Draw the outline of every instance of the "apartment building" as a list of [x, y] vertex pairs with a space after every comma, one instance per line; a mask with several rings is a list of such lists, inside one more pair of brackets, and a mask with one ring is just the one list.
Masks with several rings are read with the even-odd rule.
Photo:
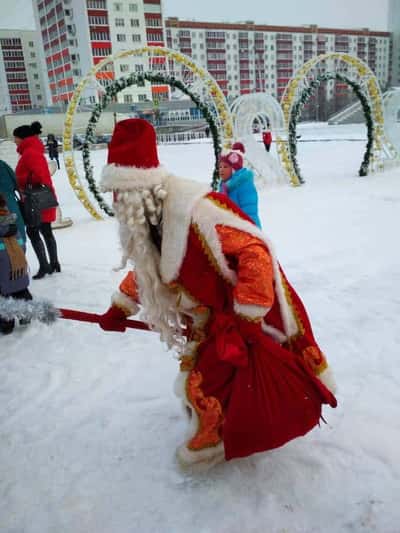
[[391, 73], [390, 81], [392, 86], [400, 87], [400, 2], [397, 0], [389, 0], [388, 21], [388, 27], [392, 34], [392, 44], [393, 48], [392, 50]]
[[[338, 52], [356, 55], [370, 66], [376, 75], [381, 86], [385, 87], [389, 80], [390, 51], [391, 33], [372, 31], [365, 29], [346, 30], [327, 28], [321, 28], [317, 26], [295, 27], [258, 25], [250, 21], [243, 23], [216, 23], [189, 21], [183, 21], [175, 17], [166, 19], [166, 32], [167, 46], [190, 56], [212, 74], [230, 101], [242, 94], [265, 91], [280, 99], [288, 82], [298, 68], [314, 56], [329, 52]], [[347, 85], [332, 81], [327, 83], [324, 89], [327, 100], [335, 99], [338, 107], [344, 104], [348, 96]], [[336, 65], [330, 64], [319, 65], [319, 72], [332, 71]], [[348, 68], [343, 66], [342, 70], [345, 74]]]
[[[74, 89], [84, 75], [95, 65], [109, 55], [141, 46], [164, 46], [164, 37], [161, 0], [33, 0], [36, 23], [42, 38], [46, 70], [48, 74], [51, 102], [55, 104], [62, 102], [66, 103], [71, 99]], [[105, 86], [113, 80], [131, 72], [140, 72], [149, 68], [147, 57], [132, 56], [108, 65], [97, 74], [83, 96], [87, 103], [96, 102], [101, 91], [101, 85]], [[147, 83], [142, 87], [133, 86], [117, 96], [119, 102], [129, 103], [150, 100], [156, 95], [159, 99], [168, 99], [169, 89], [167, 85], [158, 86]]]
[[33, 31], [9, 30], [0, 29], [0, 112], [5, 113], [29, 110], [46, 106], [46, 89], [47, 85], [40, 60], [40, 53], [37, 33]]

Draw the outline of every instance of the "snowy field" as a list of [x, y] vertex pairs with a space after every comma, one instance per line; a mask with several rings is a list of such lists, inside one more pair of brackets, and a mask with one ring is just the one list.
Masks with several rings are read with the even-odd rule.
[[[317, 339], [327, 355], [339, 385], [337, 410], [324, 409], [327, 424], [277, 450], [219, 466], [207, 475], [192, 476], [179, 471], [174, 458], [175, 447], [181, 443], [186, 424], [172, 389], [178, 365], [172, 354], [165, 351], [155, 333], [128, 331], [124, 334], [105, 332], [95, 325], [61, 320], [51, 327], [36, 323], [0, 340], [0, 533], [326, 533], [357, 532], [400, 533], [400, 256], [398, 235], [400, 224], [400, 168], [363, 178], [356, 177], [366, 141], [342, 139], [365, 139], [365, 128], [307, 125], [299, 129], [303, 137], [320, 138], [321, 142], [300, 142], [298, 160], [307, 184], [300, 188], [276, 187], [259, 191], [261, 219], [288, 276], [301, 295], [309, 311]], [[104, 313], [111, 296], [123, 274], [111, 271], [119, 260], [116, 222], [110, 219], [99, 223], [91, 219], [70, 190], [63, 168], [54, 178], [65, 216], [73, 217], [74, 226], [56, 232], [63, 272], [32, 283], [34, 296], [50, 298], [57, 306]], [[211, 143], [160, 147], [160, 159], [166, 167], [178, 174], [208, 182], [213, 164]], [[93, 153], [97, 168], [105, 161], [105, 152]], [[30, 248], [28, 256], [34, 272], [38, 266]], [[338, 141], [321, 141], [335, 134]]]

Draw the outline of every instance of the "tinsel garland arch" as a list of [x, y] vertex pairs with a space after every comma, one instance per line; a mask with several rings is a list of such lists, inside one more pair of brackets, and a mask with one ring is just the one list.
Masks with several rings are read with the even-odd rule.
[[308, 87], [303, 90], [298, 101], [293, 106], [290, 114], [288, 143], [290, 156], [293, 168], [300, 183], [304, 183], [304, 179], [301, 175], [297, 159], [297, 144], [296, 127], [302, 111], [305, 105], [322, 82], [333, 80], [338, 80], [345, 83], [350, 86], [358, 98], [360, 102], [364, 116], [367, 129], [367, 142], [365, 151], [359, 171], [359, 176], [366, 176], [369, 168], [374, 137], [374, 130], [371, 107], [366, 96], [362, 90], [361, 86], [347, 77], [338, 73], [327, 73], [318, 76], [315, 80], [311, 81]]
[[[74, 117], [82, 95], [87, 87], [101, 70], [114, 61], [133, 56], [147, 56], [150, 65], [154, 58], [164, 58], [167, 67], [164, 74], [155, 74], [151, 71], [140, 74], [144, 78], [154, 76], [154, 80], [158, 79], [163, 83], [170, 83], [190, 96], [197, 105], [202, 104], [202, 110], [206, 115], [213, 137], [216, 158], [222, 148], [229, 148], [232, 142], [233, 128], [230, 111], [224, 95], [214, 78], [204, 69], [195, 63], [191, 58], [173, 50], [163, 47], [148, 46], [124, 51], [107, 57], [94, 66], [82, 80], [77, 87], [72, 97], [67, 110], [64, 128], [63, 155], [69, 181], [78, 199], [95, 219], [103, 219], [102, 215], [94, 206], [87, 193], [76, 167], [73, 144], [73, 129]], [[186, 84], [179, 80], [177, 76], [169, 76], [169, 64], [176, 64], [183, 70], [189, 74], [189, 82]], [[101, 197], [97, 195], [93, 177], [89, 172], [88, 176], [89, 190], [94, 183], [94, 187], [91, 191], [103, 210], [109, 214], [113, 214]], [[214, 170], [212, 187], [216, 188], [217, 176]], [[96, 117], [92, 114], [92, 126], [96, 125]], [[90, 162], [86, 156], [86, 166], [90, 168]], [[133, 78], [133, 74], [126, 79]], [[103, 96], [107, 97], [107, 90]], [[195, 83], [190, 83], [193, 78]]]
[[[278, 151], [282, 162], [290, 178], [292, 184], [296, 186], [302, 184], [302, 178], [297, 175], [292, 154], [296, 154], [296, 140], [292, 138], [292, 147], [289, 140], [290, 136], [289, 126], [293, 118], [292, 111], [302, 97], [304, 91], [309, 89], [313, 91], [312, 84], [318, 80], [318, 70], [320, 66], [326, 67], [332, 76], [343, 75], [338, 71], [343, 67], [347, 72], [345, 77], [358, 88], [365, 97], [369, 105], [372, 124], [372, 145], [367, 150], [369, 154], [369, 167], [373, 169], [379, 169], [381, 164], [379, 157], [382, 153], [384, 138], [384, 131], [383, 126], [384, 122], [382, 96], [378, 82], [373, 72], [368, 65], [355, 56], [348, 54], [336, 52], [331, 52], [314, 57], [304, 64], [295, 74], [286, 87], [281, 102], [286, 126], [288, 133], [288, 141], [282, 142], [278, 145]], [[362, 172], [369, 169], [362, 165]]]
[[218, 164], [218, 160], [221, 150], [221, 141], [218, 129], [213, 115], [208, 107], [179, 80], [172, 77], [159, 74], [146, 73], [142, 74], [132, 74], [125, 78], [121, 78], [106, 87], [105, 92], [99, 103], [95, 106], [89, 121], [84, 142], [83, 141], [82, 153], [85, 175], [90, 190], [97, 201], [101, 209], [109, 216], [114, 216], [112, 208], [107, 204], [97, 186], [93, 176], [93, 168], [90, 162], [90, 143], [94, 142], [94, 135], [96, 126], [101, 114], [119, 92], [133, 85], [141, 85], [146, 81], [165, 84], [178, 89], [191, 98], [191, 99], [201, 111], [210, 128], [211, 135], [212, 135], [215, 158], [215, 164], [211, 186], [215, 191], [219, 182]]

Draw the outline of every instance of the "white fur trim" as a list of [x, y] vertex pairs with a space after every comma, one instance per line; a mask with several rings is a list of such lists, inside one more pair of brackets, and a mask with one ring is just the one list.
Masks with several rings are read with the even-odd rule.
[[335, 394], [337, 387], [333, 374], [333, 373], [330, 367], [329, 367], [324, 370], [317, 376], [318, 378], [332, 394]]
[[185, 371], [180, 371], [176, 377], [174, 384], [174, 389], [173, 387], [174, 392], [177, 397], [182, 399], [186, 398], [186, 381], [189, 374], [189, 372]]
[[139, 312], [140, 308], [136, 302], [131, 298], [122, 292], [118, 291], [112, 295], [112, 304], [115, 304], [116, 306], [128, 311], [129, 311], [129, 316], [135, 315]]
[[188, 427], [186, 431], [186, 439], [189, 440], [193, 438], [197, 432], [199, 428], [199, 419], [197, 414], [195, 410], [187, 398], [186, 387], [186, 382], [189, 375], [189, 371], [180, 371], [176, 378], [174, 385], [174, 392], [176, 396], [182, 400], [182, 404], [183, 410], [187, 412], [189, 410], [190, 414], [189, 423]]
[[132, 167], [118, 166], [113, 163], [105, 166], [103, 169], [101, 177], [100, 188], [103, 192], [115, 190], [130, 190], [136, 188], [150, 188], [165, 182], [168, 175], [168, 172], [161, 166], [148, 169]]
[[278, 264], [272, 244], [264, 234], [258, 227], [235, 214], [229, 210], [220, 207], [210, 199], [204, 197], [195, 207], [193, 211], [193, 222], [197, 224], [199, 228], [206, 240], [224, 276], [234, 284], [236, 283], [236, 274], [229, 268], [222, 251], [216, 228], [217, 225], [222, 225], [240, 230], [248, 233], [258, 238], [263, 241], [267, 248], [271, 257], [273, 266], [275, 289], [280, 307], [281, 314], [284, 327], [284, 332], [287, 337], [291, 337], [297, 333], [298, 329], [296, 321], [292, 311], [287, 301]]
[[238, 315], [242, 315], [251, 319], [261, 318], [265, 316], [271, 308], [262, 306], [249, 304], [242, 304], [234, 300], [234, 310]]
[[164, 201], [163, 214], [163, 231], [161, 261], [160, 269], [162, 278], [165, 283], [169, 283], [177, 278], [186, 252], [187, 240], [193, 210], [198, 201], [210, 190], [206, 185], [197, 182], [186, 180], [169, 175], [165, 184], [167, 192], [167, 196]]
[[207, 469], [225, 460], [225, 454], [223, 442], [220, 442], [218, 445], [211, 447], [195, 451], [188, 449], [186, 445], [181, 445], [177, 450], [177, 458], [180, 464], [183, 468], [202, 463]]
[[287, 341], [287, 336], [282, 332], [276, 328], [268, 324], [264, 321], [263, 322], [262, 320], [261, 325], [263, 331], [270, 336], [279, 343], [282, 344]]

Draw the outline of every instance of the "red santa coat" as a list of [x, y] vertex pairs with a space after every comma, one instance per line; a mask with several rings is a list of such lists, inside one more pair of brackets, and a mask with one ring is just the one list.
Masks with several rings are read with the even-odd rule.
[[[21, 155], [15, 171], [17, 179], [18, 187], [21, 193], [23, 201], [23, 193], [29, 181], [32, 185], [42, 184], [47, 185], [53, 192], [56, 197], [55, 189], [51, 177], [47, 161], [44, 155], [45, 150], [43, 144], [37, 136], [31, 136], [24, 139], [17, 148], [17, 152]], [[42, 210], [41, 215], [42, 222], [50, 223], [56, 220], [56, 208]]]
[[[186, 459], [211, 456], [214, 448], [223, 445], [226, 460], [278, 447], [310, 430], [320, 421], [322, 404], [336, 405], [336, 399], [319, 378], [326, 372], [327, 364], [315, 341], [305, 309], [300, 299], [285, 278], [263, 233], [225, 196], [215, 193], [188, 203], [188, 197], [176, 183], [169, 190], [164, 212], [163, 237], [160, 269], [163, 281], [178, 294], [181, 310], [191, 316], [193, 321], [186, 351], [181, 357], [180, 394], [192, 413], [191, 435], [185, 446]], [[130, 275], [120, 287], [133, 297], [136, 291], [134, 278]]]

